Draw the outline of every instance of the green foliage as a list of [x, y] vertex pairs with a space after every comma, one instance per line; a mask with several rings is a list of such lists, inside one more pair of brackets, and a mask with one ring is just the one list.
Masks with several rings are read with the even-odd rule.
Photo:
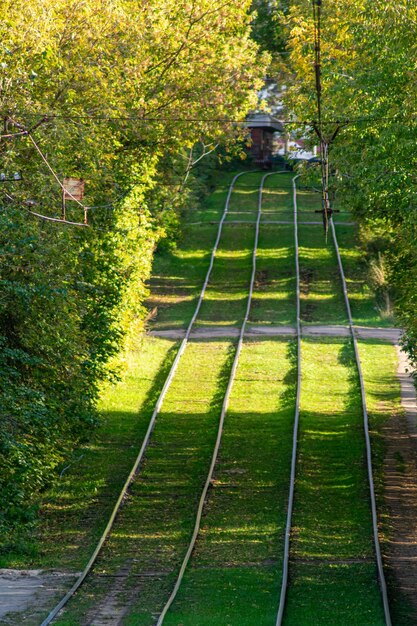
[[262, 49], [266, 50], [274, 56], [284, 51], [286, 43], [286, 35], [283, 17], [288, 10], [289, 0], [253, 0], [252, 8], [255, 13], [252, 29], [254, 40], [259, 44]]
[[[324, 129], [329, 136], [335, 131], [337, 120], [351, 120], [338, 134], [330, 153], [330, 160], [334, 174], [331, 185], [341, 207], [349, 209], [367, 231], [366, 240], [371, 240], [370, 231], [375, 231], [373, 239], [383, 243], [372, 257], [371, 275], [377, 263], [379, 276], [383, 267], [385, 293], [389, 283], [396, 296], [396, 312], [399, 323], [406, 328], [406, 347], [413, 361], [417, 364], [417, 324], [415, 286], [417, 282], [417, 260], [415, 252], [417, 179], [415, 175], [417, 127], [415, 115], [416, 82], [411, 78], [415, 75], [417, 7], [412, 3], [359, 0], [343, 0], [337, 3], [322, 2], [322, 97]], [[286, 103], [297, 119], [317, 120], [313, 65], [314, 43], [312, 21], [312, 3], [306, 0], [293, 0], [288, 20], [289, 73], [292, 79]], [[311, 130], [311, 141], [318, 143]]]
[[[77, 443], [87, 437], [96, 420], [95, 405], [102, 382], [118, 375], [118, 355], [143, 324], [143, 303], [155, 248], [162, 241], [174, 246], [180, 209], [201, 195], [193, 170], [199, 159], [221, 144], [230, 151], [241, 134], [228, 124], [212, 123], [221, 118], [240, 119], [253, 106], [267, 61], [250, 37], [250, 0], [239, 3], [175, 0], [132, 1], [128, 0], [87, 0], [82, 3], [64, 0], [6, 0], [2, 6], [4, 18], [0, 25], [0, 66], [1, 172], [13, 180], [0, 183], [0, 383], [1, 387], [0, 526], [5, 547], [21, 523], [33, 518], [37, 495]], [[89, 229], [45, 220], [60, 218], [62, 191], [57, 181], [69, 176], [85, 178]], [[83, 208], [69, 200], [66, 209], [67, 221], [83, 222]], [[15, 171], [22, 177], [14, 182]], [[28, 209], [42, 215], [38, 219]]]

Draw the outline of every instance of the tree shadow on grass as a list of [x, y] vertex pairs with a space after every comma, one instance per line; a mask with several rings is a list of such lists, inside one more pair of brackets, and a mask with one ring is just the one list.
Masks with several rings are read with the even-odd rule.
[[285, 386], [283, 391], [280, 396], [280, 398], [283, 407], [293, 406], [295, 411], [295, 405], [297, 390], [298, 360], [298, 349], [297, 340], [290, 340], [288, 343], [287, 354], [290, 366], [283, 380]]
[[178, 342], [168, 350], [162, 365], [145, 397], [135, 411], [103, 411], [103, 421], [89, 445], [75, 451], [67, 463], [68, 469], [45, 496], [40, 504], [43, 524], [40, 530], [40, 538], [44, 548], [44, 553], [40, 558], [46, 558], [51, 566], [80, 567], [92, 551], [95, 540], [106, 524], [107, 518], [114, 504], [139, 450], [151, 416], [178, 349]]

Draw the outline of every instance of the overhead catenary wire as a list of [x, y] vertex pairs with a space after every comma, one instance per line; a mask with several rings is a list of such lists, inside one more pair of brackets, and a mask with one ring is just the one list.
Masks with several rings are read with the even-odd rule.
[[216, 440], [208, 473], [199, 501], [193, 533], [179, 571], [174, 587], [157, 620], [156, 626], [162, 626], [165, 618], [178, 593], [199, 534], [203, 511], [209, 489], [213, 476], [222, 438], [225, 418], [242, 348], [243, 344], [246, 327], [249, 318], [256, 275], [256, 263], [260, 224], [262, 213], [262, 198], [264, 182], [268, 176], [275, 175], [282, 172], [267, 173], [262, 177], [259, 189], [258, 208], [253, 252], [252, 257], [252, 272], [250, 282], [246, 312], [241, 327], [238, 341], [229, 379], [222, 406], [219, 421]]
[[89, 228], [89, 224], [85, 223], [71, 221], [69, 220], [51, 217], [38, 213], [27, 208], [23, 207], [26, 212], [38, 218], [43, 220], [70, 226], [82, 227]]
[[0, 139], [10, 139], [21, 138], [28, 135], [35, 130], [40, 126], [48, 121], [47, 116], [43, 115], [39, 121], [31, 126], [28, 130], [8, 115], [4, 117], [6, 122], [10, 121], [14, 125], [22, 130], [15, 133], [8, 133], [0, 135]]
[[88, 210], [87, 207], [71, 194], [64, 186], [61, 182], [58, 176], [43, 153], [39, 146], [33, 137], [31, 133], [28, 133], [28, 137], [32, 143], [46, 165], [61, 188], [64, 193], [70, 196], [71, 200], [75, 201], [84, 211]]
[[33, 216], [44, 221], [52, 222], [57, 223], [62, 225], [66, 225], [80, 227], [85, 227], [89, 228], [89, 224], [85, 223], [75, 222], [45, 215], [34, 211], [30, 209], [22, 203], [17, 204], [16, 200], [6, 192], [5, 195], [12, 203], [13, 201], [13, 206], [17, 206], [18, 209], [21, 209]]
[[234, 186], [239, 177], [247, 172], [241, 172], [234, 177], [230, 185], [222, 217], [219, 223], [217, 234], [205, 280], [193, 315], [170, 370], [154, 409], [143, 441], [139, 453], [118, 497], [107, 524], [86, 566], [70, 589], [42, 622], [41, 626], [49, 626], [62, 609], [75, 594], [90, 573], [97, 558], [112, 528], [118, 512], [130, 485], [137, 473], [146, 451], [154, 428], [157, 417], [162, 407], [166, 395], [169, 389], [182, 356], [188, 343], [193, 326], [200, 310], [209, 281], [222, 232], [223, 226], [227, 216], [229, 204]]
[[[173, 116], [171, 117], [148, 117], [141, 115], [121, 115], [73, 114], [69, 113], [65, 114], [51, 113], [42, 114], [42, 118], [49, 122], [53, 121], [54, 119], [68, 121], [97, 121], [110, 122], [114, 121], [157, 124], [158, 123], [167, 124], [172, 122], [175, 123], [194, 124], [196, 123], [217, 125], [222, 124], [240, 124], [244, 125], [248, 124], [248, 119], [222, 118], [203, 118], [195, 117], [185, 118]], [[373, 123], [378, 122], [385, 122], [402, 123], [406, 120], [413, 120], [417, 121], [417, 111], [405, 114], [401, 113], [390, 116], [386, 115], [366, 116], [355, 118], [352, 117], [348, 118], [339, 117], [330, 119], [323, 119], [319, 122], [316, 118], [298, 120], [291, 118], [283, 118], [278, 114], [273, 115], [283, 124], [293, 126], [306, 126], [313, 127], [314, 124], [318, 126], [325, 127], [329, 125], [339, 125], [343, 126], [348, 125]], [[21, 111], [17, 114], [24, 118], [39, 117], [39, 113]], [[21, 135], [16, 135], [16, 137], [21, 137]]]

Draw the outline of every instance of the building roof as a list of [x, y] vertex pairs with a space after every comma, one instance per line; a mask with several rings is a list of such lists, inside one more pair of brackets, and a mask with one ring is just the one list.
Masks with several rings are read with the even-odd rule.
[[247, 115], [246, 128], [260, 128], [274, 132], [283, 132], [284, 129], [282, 123], [278, 119], [267, 113], [260, 112], [251, 114]]

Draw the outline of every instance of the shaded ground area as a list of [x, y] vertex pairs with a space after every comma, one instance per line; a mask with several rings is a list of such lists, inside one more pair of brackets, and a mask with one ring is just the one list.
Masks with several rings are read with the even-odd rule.
[[402, 411], [398, 411], [387, 423], [383, 432], [386, 448], [384, 469], [385, 475], [385, 494], [388, 511], [389, 536], [386, 559], [393, 585], [400, 593], [394, 595], [391, 599], [396, 624], [415, 624], [417, 620], [417, 462], [416, 391], [409, 372], [411, 368], [404, 353], [398, 349], [399, 361], [399, 376], [401, 388]]
[[71, 573], [36, 570], [18, 570], [0, 569], [0, 623], [4, 626], [15, 626], [21, 623], [21, 613], [29, 609], [25, 620], [27, 624], [29, 620], [36, 624], [40, 624], [45, 614], [45, 609], [50, 606], [57, 594], [63, 594], [76, 577], [76, 573]]
[[[402, 330], [397, 328], [388, 328], [354, 327], [358, 338], [369, 339], [380, 339], [394, 344], [398, 343]], [[350, 330], [348, 326], [334, 325], [322, 325], [302, 326], [302, 336], [323, 336], [346, 337], [350, 337]], [[296, 329], [294, 326], [282, 325], [278, 326], [260, 325], [249, 325], [245, 334], [247, 336], [275, 336], [296, 335]], [[205, 338], [238, 337], [240, 328], [231, 326], [209, 327], [199, 327], [192, 331], [191, 336], [194, 338]], [[185, 331], [174, 329], [167, 329], [165, 330], [156, 330], [149, 333], [152, 336], [176, 339], [182, 338], [185, 334]]]

